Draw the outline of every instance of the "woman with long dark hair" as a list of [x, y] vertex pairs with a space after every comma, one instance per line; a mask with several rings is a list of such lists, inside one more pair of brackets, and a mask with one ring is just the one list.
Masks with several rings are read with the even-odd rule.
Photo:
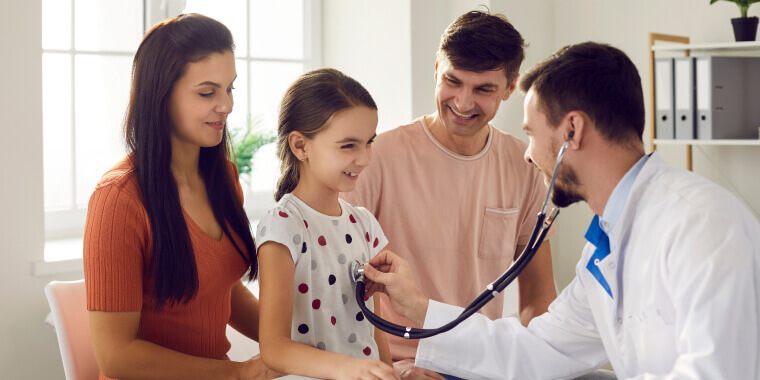
[[94, 351], [101, 373], [100, 378], [216, 378], [264, 378], [271, 375], [258, 357], [242, 363], [232, 362], [225, 356], [231, 345], [226, 337], [226, 325], [230, 325], [251, 339], [258, 340], [258, 300], [250, 293], [241, 280], [245, 273], [250, 281], [257, 276], [257, 258], [249, 222], [243, 209], [242, 191], [235, 166], [229, 159], [226, 119], [233, 107], [232, 90], [236, 76], [233, 39], [229, 30], [216, 20], [197, 14], [186, 14], [158, 23], [146, 34], [135, 55], [132, 71], [132, 88], [125, 124], [126, 140], [130, 153], [103, 176], [90, 199], [85, 231], [84, 264], [90, 325]]

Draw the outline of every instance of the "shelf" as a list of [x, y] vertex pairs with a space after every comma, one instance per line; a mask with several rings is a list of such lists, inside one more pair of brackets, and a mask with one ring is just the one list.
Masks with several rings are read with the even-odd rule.
[[699, 140], [686, 140], [664, 139], [654, 139], [654, 145], [702, 145], [725, 146], [760, 146], [760, 139], [737, 139]]
[[734, 42], [712, 43], [688, 44], [679, 44], [655, 45], [651, 47], [652, 51], [672, 51], [695, 50], [709, 50], [732, 49], [755, 49], [760, 48], [760, 41], [750, 41], [748, 42]]

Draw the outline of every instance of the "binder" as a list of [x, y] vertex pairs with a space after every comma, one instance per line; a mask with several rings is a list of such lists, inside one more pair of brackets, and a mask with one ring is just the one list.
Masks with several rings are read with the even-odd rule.
[[655, 60], [654, 72], [655, 86], [655, 135], [657, 139], [674, 139], [675, 135], [675, 111], [673, 91], [674, 83], [674, 58], [660, 58]]
[[758, 139], [758, 126], [760, 126], [760, 108], [758, 104], [760, 97], [760, 57], [726, 57], [705, 56], [696, 58], [696, 73], [697, 139]]
[[695, 98], [694, 75], [694, 57], [682, 57], [674, 59], [674, 98], [676, 115], [675, 126], [675, 139], [694, 139], [696, 126], [695, 121]]

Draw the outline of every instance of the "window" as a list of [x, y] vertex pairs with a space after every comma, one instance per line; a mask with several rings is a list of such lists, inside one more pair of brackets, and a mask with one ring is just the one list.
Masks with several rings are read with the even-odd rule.
[[[277, 108], [285, 88], [300, 74], [320, 65], [320, 2], [305, 0], [221, 0], [212, 2], [199, 0], [152, 0], [123, 2], [88, 0], [42, 0], [42, 48], [44, 187], [46, 241], [74, 238], [80, 246], [89, 198], [100, 176], [126, 154], [122, 127], [130, 90], [132, 58], [146, 30], [156, 22], [180, 13], [198, 12], [217, 19], [230, 28], [236, 43], [236, 59], [238, 75], [235, 85], [235, 108], [227, 120], [231, 128], [243, 128], [250, 119], [256, 131], [276, 133]], [[247, 182], [246, 208], [252, 220], [258, 217], [272, 204], [272, 193], [280, 170], [274, 148], [271, 144], [260, 149], [254, 160], [252, 174]], [[81, 249], [71, 249], [72, 240], [67, 240], [64, 250], [49, 249], [46, 243], [45, 260], [51, 261], [81, 257]]]

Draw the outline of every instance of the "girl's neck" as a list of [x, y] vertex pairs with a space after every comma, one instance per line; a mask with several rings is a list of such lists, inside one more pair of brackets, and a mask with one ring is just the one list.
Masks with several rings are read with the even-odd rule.
[[171, 169], [176, 181], [179, 186], [195, 183], [200, 178], [199, 165], [200, 147], [189, 144], [184, 144], [173, 139], [172, 150], [172, 156]]
[[340, 216], [342, 212], [338, 198], [338, 192], [325, 186], [319, 185], [308, 180], [308, 178], [302, 178], [292, 193], [295, 196], [305, 203], [310, 207], [318, 212], [328, 216]]

